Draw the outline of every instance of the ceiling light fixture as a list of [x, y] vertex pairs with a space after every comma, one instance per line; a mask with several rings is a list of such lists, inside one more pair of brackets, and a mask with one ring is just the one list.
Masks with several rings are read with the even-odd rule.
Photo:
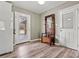
[[41, 5], [45, 4], [45, 1], [39, 1], [37, 2]]

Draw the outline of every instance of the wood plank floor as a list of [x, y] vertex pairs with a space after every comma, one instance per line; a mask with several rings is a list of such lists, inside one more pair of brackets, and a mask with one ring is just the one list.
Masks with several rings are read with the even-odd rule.
[[15, 46], [15, 50], [11, 53], [0, 56], [0, 58], [78, 58], [79, 56], [79, 52], [75, 50], [64, 47], [58, 46], [52, 46], [54, 45], [50, 46], [48, 45], [43, 43], [37, 42], [33, 43], [26, 43], [18, 45]]

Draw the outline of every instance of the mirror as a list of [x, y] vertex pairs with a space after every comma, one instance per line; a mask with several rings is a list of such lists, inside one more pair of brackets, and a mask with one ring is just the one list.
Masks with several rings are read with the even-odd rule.
[[55, 35], [55, 15], [53, 13], [52, 15], [46, 16], [45, 19], [45, 33]]

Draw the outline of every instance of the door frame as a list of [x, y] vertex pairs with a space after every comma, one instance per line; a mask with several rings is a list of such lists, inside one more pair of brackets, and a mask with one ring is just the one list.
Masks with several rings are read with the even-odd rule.
[[[31, 24], [31, 15], [23, 13], [24, 12], [14, 11], [14, 45], [21, 43], [23, 43], [27, 41], [31, 40], [31, 25], [28, 24]], [[20, 42], [16, 41], [16, 17], [17, 13], [19, 15], [23, 14], [22, 15], [27, 17], [28, 21], [27, 19], [27, 23], [26, 28], [28, 26], [27, 30], [27, 34], [26, 35], [30, 37], [26, 38], [29, 40], [24, 39], [24, 40]], [[19, 31], [18, 30], [18, 32], [19, 32]]]

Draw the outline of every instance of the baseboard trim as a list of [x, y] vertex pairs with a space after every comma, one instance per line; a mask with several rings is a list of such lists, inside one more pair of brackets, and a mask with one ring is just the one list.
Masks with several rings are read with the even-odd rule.
[[34, 40], [30, 40], [20, 43], [14, 45], [17, 45], [27, 43], [32, 43], [40, 41], [42, 39], [32, 39]]
[[57, 45], [62, 45], [59, 43], [54, 43]]
[[42, 39], [32, 39], [34, 40], [29, 40], [29, 42], [41, 41], [40, 40]]
[[0, 54], [0, 56], [1, 56], [12, 53], [14, 51], [9, 51], [11, 52], [8, 52]]

